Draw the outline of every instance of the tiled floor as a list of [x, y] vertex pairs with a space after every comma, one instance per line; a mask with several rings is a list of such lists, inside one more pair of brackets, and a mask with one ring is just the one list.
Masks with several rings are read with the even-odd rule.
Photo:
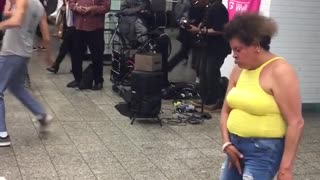
[[[96, 92], [90, 91], [82, 91], [66, 88], [66, 83], [72, 80], [70, 69], [69, 60], [66, 59], [58, 75], [49, 74], [45, 71], [42, 62], [43, 56], [40, 52], [35, 54], [30, 66], [32, 85], [31, 91], [45, 106], [48, 111], [54, 115], [55, 119], [48, 133], [42, 134], [38, 132], [38, 125], [32, 121], [32, 115], [14, 98], [9, 93], [5, 94], [7, 112], [6, 119], [9, 132], [13, 143], [11, 147], [0, 148], [0, 177], [4, 177], [8, 180], [32, 180], [36, 179], [43, 180], [60, 179], [89, 180], [93, 179], [106, 180], [217, 180], [221, 165], [225, 155], [220, 152], [221, 142], [218, 119], [219, 113], [213, 114], [213, 119], [207, 120], [202, 124], [198, 125], [175, 126], [166, 124], [161, 128], [157, 123], [149, 123], [137, 121], [131, 126], [128, 118], [121, 116], [113, 106], [123, 100], [111, 91], [111, 84], [108, 80], [109, 68], [105, 67], [105, 88], [101, 91]], [[294, 172], [296, 180], [320, 180], [320, 123], [319, 114], [305, 115], [306, 124], [303, 139]], [[171, 102], [165, 102], [163, 108], [165, 112], [164, 118], [170, 116]]]

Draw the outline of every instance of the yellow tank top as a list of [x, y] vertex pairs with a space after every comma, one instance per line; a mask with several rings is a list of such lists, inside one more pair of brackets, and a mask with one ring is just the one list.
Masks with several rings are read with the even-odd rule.
[[276, 57], [269, 60], [262, 65], [258, 68], [254, 70], [242, 70], [238, 80], [236, 86], [231, 89], [227, 95], [226, 100], [231, 110], [228, 117], [227, 123], [227, 127], [229, 132], [237, 135], [243, 137], [278, 138], [284, 137], [286, 130], [286, 124], [282, 116], [278, 106], [273, 96], [265, 92], [261, 87], [259, 81], [260, 74], [262, 70], [266, 65], [275, 60], [280, 58]]

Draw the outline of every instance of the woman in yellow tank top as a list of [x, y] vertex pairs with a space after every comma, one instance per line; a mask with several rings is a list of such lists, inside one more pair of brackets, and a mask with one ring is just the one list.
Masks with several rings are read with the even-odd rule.
[[226, 99], [221, 112], [221, 120], [220, 125], [223, 141], [223, 151], [228, 155], [222, 169], [221, 180], [240, 180], [244, 179], [267, 180], [272, 180], [278, 171], [278, 180], [292, 180], [292, 170], [303, 128], [304, 122], [301, 111], [301, 106], [298, 77], [292, 67], [282, 58], [275, 55], [269, 51], [271, 39], [277, 31], [277, 26], [273, 20], [259, 15], [246, 13], [235, 17], [226, 27], [225, 35], [228, 40], [233, 51], [233, 55], [236, 65], [231, 74]]

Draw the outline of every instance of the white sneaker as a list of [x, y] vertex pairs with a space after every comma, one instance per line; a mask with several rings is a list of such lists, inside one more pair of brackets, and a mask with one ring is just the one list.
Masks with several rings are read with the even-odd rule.
[[199, 77], [196, 77], [195, 83], [200, 83], [200, 81]]
[[46, 131], [49, 126], [51, 123], [53, 119], [53, 116], [49, 114], [47, 114], [41, 117], [39, 117], [39, 116], [35, 118], [35, 121], [39, 122], [40, 126], [40, 131]]

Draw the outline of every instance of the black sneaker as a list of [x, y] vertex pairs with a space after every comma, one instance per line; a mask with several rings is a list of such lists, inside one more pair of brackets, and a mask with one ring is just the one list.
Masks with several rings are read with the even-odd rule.
[[2, 138], [4, 137], [0, 137], [0, 147], [10, 146], [11, 145], [11, 141], [9, 135], [7, 135], [7, 137]]
[[67, 84], [67, 87], [70, 88], [74, 88], [79, 87], [79, 85], [78, 81], [75, 81], [75, 80]]
[[216, 104], [212, 104], [208, 105], [206, 104], [204, 105], [204, 109], [208, 111], [214, 111], [222, 109], [221, 108], [217, 103]]
[[99, 84], [94, 84], [94, 87], [93, 85], [92, 90], [97, 91], [97, 90], [101, 90], [103, 87], [103, 83], [97, 83]]

